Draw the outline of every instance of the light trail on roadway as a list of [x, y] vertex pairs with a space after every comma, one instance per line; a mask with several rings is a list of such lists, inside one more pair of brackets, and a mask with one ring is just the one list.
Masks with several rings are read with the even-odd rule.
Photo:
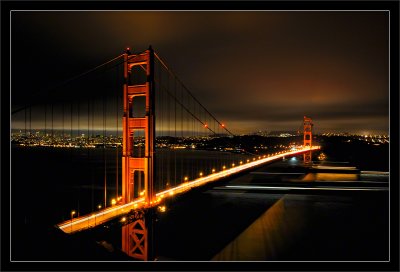
[[313, 150], [319, 150], [321, 146], [314, 146], [310, 148], [306, 148], [285, 152], [280, 152], [277, 154], [271, 156], [263, 155], [259, 159], [215, 173], [190, 181], [185, 182], [180, 185], [173, 188], [162, 191], [156, 194], [156, 199], [155, 203], [146, 203], [144, 197], [135, 200], [125, 204], [118, 204], [100, 211], [68, 220], [56, 225], [59, 228], [66, 233], [71, 233], [94, 227], [120, 216], [126, 214], [132, 210], [150, 207], [151, 206], [155, 206], [160, 204], [163, 198], [169, 197], [189, 191], [190, 189], [204, 185], [246, 170], [262, 165], [262, 164], [284, 158], [286, 156], [292, 156]]

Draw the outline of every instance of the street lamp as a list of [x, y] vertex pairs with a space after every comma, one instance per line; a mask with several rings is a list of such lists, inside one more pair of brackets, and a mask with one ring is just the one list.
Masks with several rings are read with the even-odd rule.
[[[102, 206], [100, 203], [97, 207], [99, 211], [102, 207]], [[93, 215], [95, 216], [95, 224], [93, 225], [97, 226], [96, 225], [97, 214]]]
[[71, 212], [71, 233], [72, 231], [72, 223], [73, 217], [76, 212], [74, 210], [72, 211]]

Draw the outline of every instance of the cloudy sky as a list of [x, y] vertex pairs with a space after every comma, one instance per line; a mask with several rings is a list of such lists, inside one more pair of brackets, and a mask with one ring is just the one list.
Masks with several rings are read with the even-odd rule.
[[305, 114], [314, 119], [316, 132], [343, 131], [361, 133], [388, 133], [389, 109], [389, 17], [386, 11], [325, 11], [289, 11], [215, 12], [195, 11], [169, 12], [165, 11], [151, 12], [136, 11], [104, 12], [30, 12], [14, 11], [11, 18], [12, 41], [12, 104], [18, 104], [21, 99], [26, 98], [35, 90], [45, 89], [121, 54], [126, 46], [130, 46], [136, 53], [145, 50], [150, 44], [169, 65], [197, 98], [219, 119], [223, 120], [234, 133], [245, 133], [260, 130], [297, 130]]

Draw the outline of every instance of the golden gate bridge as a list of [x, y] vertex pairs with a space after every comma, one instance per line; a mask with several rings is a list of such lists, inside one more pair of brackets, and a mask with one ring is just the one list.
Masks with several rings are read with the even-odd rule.
[[[94, 183], [93, 179], [100, 179], [104, 186], [103, 195], [92, 189], [91, 196], [91, 211], [71, 210], [69, 218], [57, 223], [58, 228], [68, 234], [92, 228], [132, 212], [154, 209], [165, 209], [162, 202], [166, 199], [204, 185], [288, 156], [303, 154], [305, 163], [311, 162], [311, 152], [321, 147], [312, 145], [312, 130], [313, 124], [311, 118], [304, 117], [302, 121], [303, 141], [294, 145], [290, 149], [255, 153], [250, 152], [240, 143], [235, 142], [235, 135], [200, 102], [153, 49], [149, 47], [146, 51], [139, 53], [131, 53], [129, 48], [121, 55], [67, 81], [45, 93], [39, 94], [12, 112], [12, 120], [15, 127], [19, 129], [18, 143], [23, 146], [36, 146], [70, 148], [87, 148], [87, 158], [91, 157], [90, 148], [101, 147], [103, 151], [103, 175], [92, 175], [92, 188]], [[148, 259], [146, 239], [148, 231], [141, 215], [133, 225], [123, 226], [123, 249], [128, 255], [141, 259]], [[194, 161], [179, 155], [182, 150], [207, 152], [207, 159]], [[115, 148], [115, 153], [111, 156], [104, 153], [107, 147]], [[82, 79], [92, 77], [88, 82]], [[82, 173], [77, 173], [78, 180]]]

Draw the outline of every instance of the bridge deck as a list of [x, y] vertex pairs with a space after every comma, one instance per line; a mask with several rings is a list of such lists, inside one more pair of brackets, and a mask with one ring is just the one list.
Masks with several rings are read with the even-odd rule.
[[163, 198], [170, 197], [177, 194], [183, 193], [195, 187], [201, 186], [210, 182], [216, 181], [220, 179], [263, 164], [269, 162], [277, 160], [287, 156], [297, 155], [312, 150], [316, 150], [320, 149], [320, 146], [314, 146], [311, 148], [303, 149], [279, 153], [272, 156], [263, 156], [259, 159], [234, 167], [190, 181], [183, 183], [180, 185], [163, 191], [156, 194], [157, 199], [156, 203], [145, 203], [144, 198], [139, 198], [127, 204], [118, 204], [113, 206], [93, 213], [68, 220], [56, 225], [66, 233], [71, 233], [94, 227], [122, 215], [126, 214], [133, 209], [138, 209], [150, 206], [159, 205]]

